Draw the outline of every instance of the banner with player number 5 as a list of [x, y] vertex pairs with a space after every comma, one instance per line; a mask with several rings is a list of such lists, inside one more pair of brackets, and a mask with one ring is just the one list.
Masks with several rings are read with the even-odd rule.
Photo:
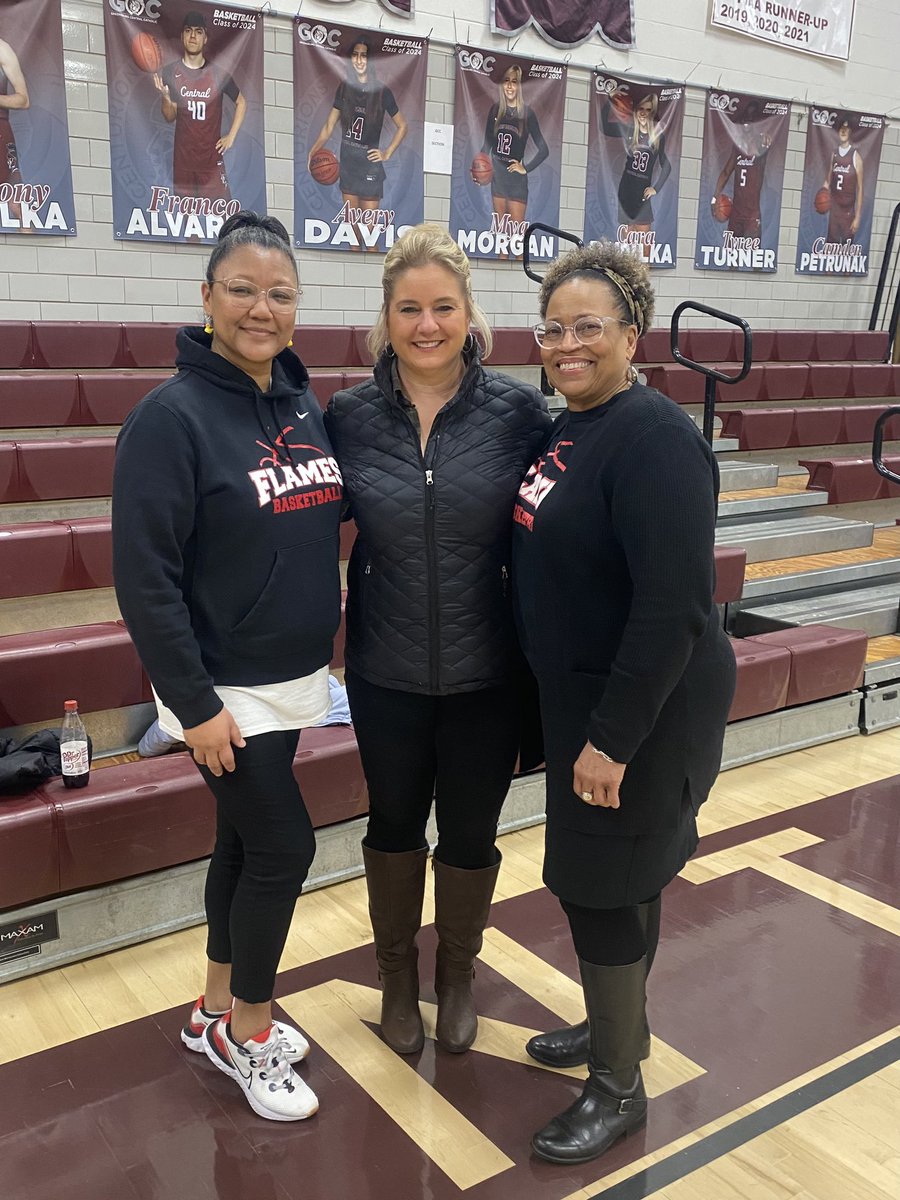
[[103, 12], [107, 53], [113, 218], [116, 239], [174, 242], [213, 242], [224, 220], [243, 208], [266, 212], [265, 153], [263, 122], [263, 19], [258, 12], [196, 0], [108, 0]]
[[796, 264], [797, 272], [803, 274], [864, 276], [868, 273], [874, 202], [886, 121], [884, 116], [815, 105], [808, 110], [806, 149], [800, 207]]
[[696, 269], [765, 272], [777, 271], [781, 207], [790, 104], [786, 101], [716, 89], [706, 93], [696, 244], [694, 265]]
[[7, 0], [0, 7], [0, 233], [74, 235], [76, 231], [63, 68], [62, 30], [60, 0]]

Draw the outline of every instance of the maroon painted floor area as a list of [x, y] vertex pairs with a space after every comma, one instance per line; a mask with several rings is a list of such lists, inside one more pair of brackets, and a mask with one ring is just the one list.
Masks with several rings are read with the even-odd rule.
[[[430, 1044], [408, 1063], [515, 1162], [513, 1168], [462, 1193], [319, 1047], [300, 1069], [321, 1098], [321, 1112], [309, 1122], [280, 1126], [255, 1117], [229, 1080], [203, 1057], [185, 1052], [177, 1036], [186, 1011], [179, 1008], [0, 1067], [0, 1194], [4, 1200], [280, 1200], [459, 1200], [555, 1200], [895, 1026], [900, 1020], [900, 961], [892, 934], [754, 871], [746, 870], [697, 886], [678, 878], [666, 892], [662, 941], [650, 985], [650, 1018], [655, 1034], [705, 1068], [707, 1073], [653, 1101], [647, 1130], [615, 1147], [601, 1163], [566, 1170], [530, 1158], [529, 1133], [572, 1100], [578, 1087], [564, 1077], [479, 1054], [445, 1055]], [[790, 859], [890, 905], [900, 893], [900, 865], [896, 851], [900, 824], [900, 776], [704, 839], [699, 856], [792, 826], [825, 839]], [[553, 897], [541, 891], [494, 905], [491, 924], [575, 978], [575, 963], [562, 915]], [[537, 1028], [558, 1024], [558, 1018], [485, 965], [476, 981], [481, 1012], [498, 1019]], [[370, 946], [280, 975], [277, 993], [283, 997], [336, 977], [375, 985]], [[433, 929], [422, 934], [423, 977], [433, 961]], [[423, 981], [423, 998], [433, 999], [430, 978]]]

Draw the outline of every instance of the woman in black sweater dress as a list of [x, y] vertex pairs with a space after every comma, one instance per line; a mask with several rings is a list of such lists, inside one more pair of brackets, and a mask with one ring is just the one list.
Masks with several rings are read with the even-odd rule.
[[649, 327], [654, 305], [646, 267], [630, 254], [604, 242], [567, 254], [549, 269], [539, 295], [543, 320], [535, 330], [547, 376], [568, 401], [545, 449], [522, 484], [515, 511], [514, 580], [522, 641], [540, 687], [547, 763], [547, 828], [544, 879], [567, 913], [580, 965], [588, 1018], [583, 1024], [531, 1039], [531, 1057], [555, 1066], [590, 1065], [584, 1095], [532, 1138], [536, 1154], [555, 1162], [587, 1162], [647, 1118], [639, 1063], [650, 1053], [644, 987], [658, 937], [661, 892], [697, 847], [696, 813], [716, 779], [734, 682], [734, 659], [713, 602], [714, 546], [718, 477], [715, 459], [693, 422], [668, 398], [639, 384], [632, 362], [638, 338]]

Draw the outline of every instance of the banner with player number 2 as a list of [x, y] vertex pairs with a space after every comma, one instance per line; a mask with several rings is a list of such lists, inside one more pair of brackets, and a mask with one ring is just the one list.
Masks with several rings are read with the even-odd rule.
[[265, 159], [263, 120], [263, 20], [258, 12], [194, 0], [110, 0], [103, 12], [107, 51], [113, 215], [115, 238], [167, 242], [213, 242], [226, 218], [243, 209], [266, 212]]

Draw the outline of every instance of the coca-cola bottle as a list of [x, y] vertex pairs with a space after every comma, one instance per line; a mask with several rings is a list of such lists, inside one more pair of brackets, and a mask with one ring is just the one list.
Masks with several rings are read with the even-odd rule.
[[89, 778], [90, 764], [88, 737], [82, 721], [78, 713], [77, 701], [68, 699], [65, 703], [65, 712], [60, 735], [60, 749], [63, 781], [66, 788], [80, 788], [86, 786]]

